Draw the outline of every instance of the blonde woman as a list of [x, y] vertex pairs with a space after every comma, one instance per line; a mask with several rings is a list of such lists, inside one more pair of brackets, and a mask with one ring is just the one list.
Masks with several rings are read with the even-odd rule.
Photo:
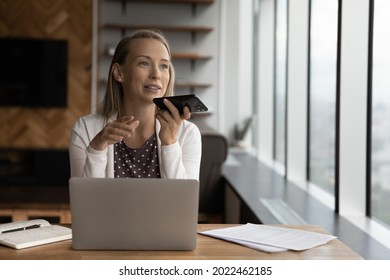
[[189, 110], [186, 106], [181, 116], [171, 102], [163, 100], [169, 110], [158, 110], [153, 102], [153, 98], [173, 95], [174, 79], [175, 81], [174, 69], [171, 62], [171, 52], [166, 39], [159, 31], [151, 30], [138, 30], [131, 36], [125, 37], [118, 43], [111, 64], [109, 73], [106, 93], [102, 104], [97, 113], [85, 116], [79, 119], [73, 127], [71, 136], [70, 151], [71, 177], [101, 177], [154, 178], [199, 179], [199, 174], [201, 155], [201, 138], [199, 130], [194, 124], [188, 121], [191, 115]]

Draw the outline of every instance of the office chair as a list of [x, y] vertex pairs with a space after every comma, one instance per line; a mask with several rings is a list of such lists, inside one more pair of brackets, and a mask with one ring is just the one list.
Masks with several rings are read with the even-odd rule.
[[222, 173], [223, 164], [227, 157], [228, 145], [226, 138], [222, 135], [214, 133], [206, 133], [202, 135], [202, 155], [200, 171], [200, 183], [199, 206], [199, 223], [219, 223], [223, 222], [224, 204], [224, 179]]

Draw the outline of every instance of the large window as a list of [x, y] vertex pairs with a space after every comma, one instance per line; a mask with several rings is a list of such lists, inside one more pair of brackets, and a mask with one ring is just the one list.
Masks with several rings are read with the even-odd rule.
[[371, 155], [371, 213], [372, 217], [390, 225], [390, 51], [390, 17], [390, 1], [386, 0], [374, 0], [374, 6], [373, 48], [372, 77], [372, 129], [371, 134], [372, 138]]
[[335, 137], [336, 127], [335, 128], [336, 105], [337, 54], [338, 16], [338, 0], [311, 0], [310, 43], [310, 55], [309, 120], [309, 181], [320, 187], [330, 193], [334, 195], [335, 175]]
[[275, 104], [274, 102], [275, 110], [274, 109], [275, 115], [274, 138], [275, 144], [274, 149], [274, 155], [275, 161], [279, 163], [283, 166], [285, 166], [286, 143], [286, 109], [287, 67], [287, 20], [288, 0], [276, 0], [276, 27], [275, 50], [276, 48], [275, 57]]

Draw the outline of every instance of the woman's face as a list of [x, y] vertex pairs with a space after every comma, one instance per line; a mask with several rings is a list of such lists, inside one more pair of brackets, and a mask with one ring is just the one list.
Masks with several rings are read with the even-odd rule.
[[136, 39], [131, 43], [129, 53], [124, 64], [119, 66], [121, 73], [122, 83], [125, 95], [132, 100], [136, 99], [145, 101], [151, 103], [153, 98], [157, 97], [161, 97], [165, 94], [170, 78], [170, 56], [165, 46], [157, 40], [153, 39]]

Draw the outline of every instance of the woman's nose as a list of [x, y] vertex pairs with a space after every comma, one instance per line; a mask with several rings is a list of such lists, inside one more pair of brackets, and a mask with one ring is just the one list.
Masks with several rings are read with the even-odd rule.
[[162, 76], [161, 75], [160, 71], [157, 65], [154, 65], [151, 70], [151, 78], [154, 79], [158, 79]]

